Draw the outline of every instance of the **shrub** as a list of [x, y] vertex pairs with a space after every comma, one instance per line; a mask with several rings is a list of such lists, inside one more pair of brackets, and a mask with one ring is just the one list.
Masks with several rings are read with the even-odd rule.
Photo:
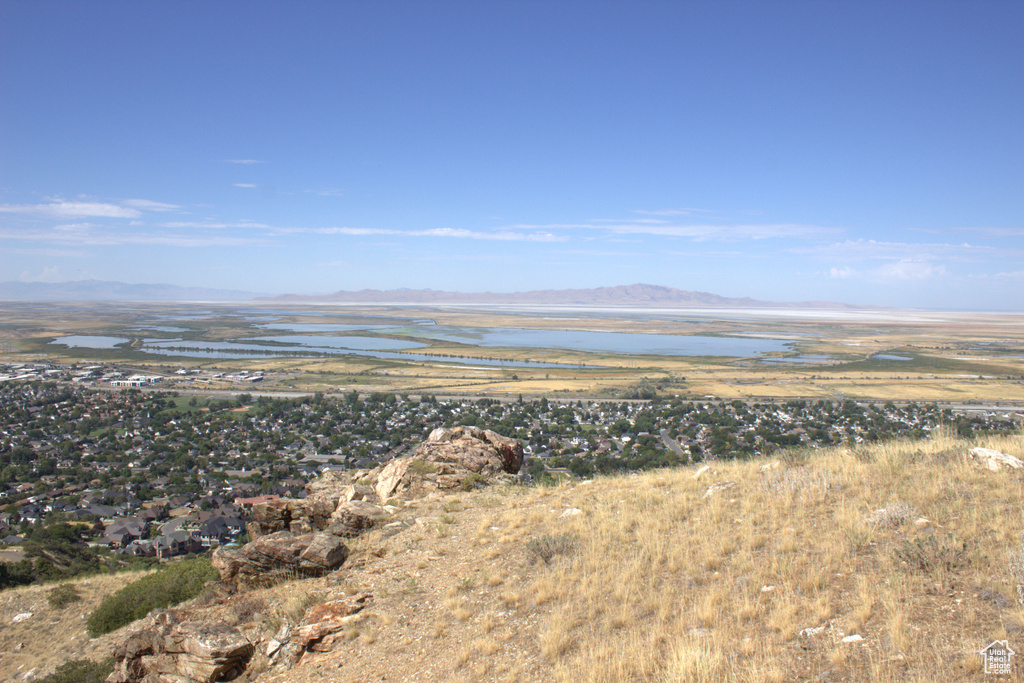
[[462, 481], [460, 485], [463, 491], [471, 491], [479, 485], [484, 485], [486, 482], [485, 478], [476, 472], [470, 472]]
[[48, 603], [53, 607], [61, 609], [74, 602], [80, 601], [82, 599], [75, 586], [71, 584], [66, 583], [58, 586], [49, 591], [47, 598]]
[[438, 469], [437, 465], [431, 462], [423, 460], [415, 459], [410, 463], [409, 468], [412, 472], [422, 476], [422, 475], [436, 473]]
[[542, 560], [547, 565], [557, 554], [570, 554], [575, 548], [575, 539], [572, 535], [558, 534], [556, 535], [546, 535], [532, 539], [527, 544], [527, 550], [531, 553], [534, 558]]
[[63, 664], [50, 675], [37, 679], [37, 683], [103, 683], [107, 677], [114, 669], [114, 661], [111, 656], [97, 662], [86, 659], [70, 661]]
[[206, 558], [196, 558], [169, 565], [128, 585], [104, 599], [88, 619], [86, 626], [90, 636], [95, 637], [112, 631], [147, 615], [151, 610], [165, 608], [193, 598], [201, 592], [206, 582], [217, 579], [218, 573]]
[[877, 510], [869, 516], [867, 522], [871, 525], [882, 528], [898, 528], [911, 521], [917, 514], [916, 509], [903, 502], [896, 502], [882, 509]]
[[905, 562], [910, 568], [926, 572], [931, 572], [942, 569], [949, 571], [969, 565], [971, 561], [968, 552], [968, 543], [949, 536], [940, 541], [933, 533], [924, 539], [918, 538], [912, 541], [906, 540], [894, 550], [894, 555], [897, 561]]

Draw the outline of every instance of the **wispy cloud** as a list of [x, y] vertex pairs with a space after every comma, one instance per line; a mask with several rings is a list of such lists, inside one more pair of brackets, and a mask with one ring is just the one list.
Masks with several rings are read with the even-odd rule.
[[944, 276], [949, 273], [943, 264], [935, 264], [922, 260], [904, 259], [897, 262], [885, 264], [876, 270], [877, 275], [883, 280], [898, 280], [902, 281], [921, 280], [927, 280], [939, 276]]
[[325, 187], [323, 188], [304, 190], [304, 193], [327, 197], [340, 197], [345, 196], [345, 191], [340, 188]]
[[907, 228], [908, 231], [929, 234], [933, 234], [948, 235], [954, 233], [959, 233], [985, 239], [1011, 238], [1024, 237], [1024, 227], [1002, 227], [980, 226], [953, 226], [955, 227], [933, 228], [927, 228], [913, 227]]
[[842, 234], [844, 229], [814, 225], [782, 223], [751, 224], [686, 224], [659, 218], [640, 218], [631, 220], [611, 219], [595, 219], [581, 223], [523, 224], [505, 226], [509, 229], [586, 230], [598, 234], [602, 233], [616, 235], [642, 235], [692, 239], [696, 241], [719, 241], [728, 242], [787, 238], [824, 239]]
[[254, 184], [250, 183], [234, 183], [233, 185], [234, 187], [243, 188], [254, 188], [258, 187]]
[[931, 243], [883, 242], [873, 240], [860, 239], [822, 245], [814, 245], [789, 249], [794, 253], [813, 254], [828, 258], [840, 258], [844, 260], [908, 260], [923, 261], [943, 258], [975, 261], [996, 256], [1001, 257], [1024, 257], [1024, 250], [977, 245], [967, 243], [957, 244]]
[[237, 246], [250, 246], [266, 243], [263, 239], [205, 234], [201, 235], [155, 232], [133, 232], [102, 229], [98, 229], [88, 224], [62, 225], [61, 229], [43, 230], [32, 230], [0, 229], [0, 240], [11, 240], [86, 246], [148, 245], [182, 247]]
[[949, 273], [945, 265], [919, 259], [902, 259], [897, 261], [886, 263], [876, 267], [865, 269], [855, 269], [848, 266], [832, 267], [827, 274], [831, 279], [848, 280], [860, 280], [877, 283], [883, 283], [925, 281], [940, 277], [947, 277]]
[[224, 161], [227, 163], [246, 165], [252, 165], [266, 163], [262, 160], [252, 159], [225, 159]]
[[146, 211], [150, 211], [163, 212], [179, 210], [181, 207], [177, 205], [161, 202], [144, 199], [124, 199], [121, 203], [125, 206]]
[[130, 219], [142, 218], [144, 212], [164, 212], [181, 210], [179, 205], [145, 199], [133, 198], [121, 200], [117, 203], [85, 200], [71, 201], [55, 197], [46, 203], [34, 204], [0, 204], [0, 213], [15, 214], [30, 217], [48, 218], [62, 220], [87, 218]]
[[713, 210], [694, 208], [668, 208], [670, 209], [644, 210], [638, 209], [633, 212], [643, 215], [666, 216], [683, 216], [700, 215], [707, 216], [720, 214], [721, 212]]
[[991, 273], [981, 273], [971, 274], [967, 276], [973, 279], [988, 280], [986, 279], [999, 280], [1024, 281], [1024, 270], [1019, 270], [1013, 271]]
[[44, 267], [41, 272], [35, 273], [28, 271], [23, 271], [20, 275], [19, 280], [23, 282], [58, 282], [67, 279], [60, 276], [60, 269], [56, 266]]
[[0, 204], [0, 213], [6, 213], [62, 219], [89, 218], [137, 218], [142, 216], [141, 211], [135, 208], [100, 202], [70, 201], [57, 200], [44, 204]]
[[829, 276], [834, 279], [850, 279], [858, 276], [858, 273], [848, 266], [844, 266], [840, 268], [832, 267], [829, 272]]
[[840, 233], [839, 229], [811, 225], [789, 224], [771, 224], [693, 225], [646, 223], [635, 222], [633, 223], [609, 224], [605, 228], [617, 234], [639, 234], [688, 238], [704, 241], [708, 240], [727, 241], [758, 240], [781, 238], [803, 238], [814, 237], [819, 238]]
[[459, 239], [508, 241], [551, 242], [566, 241], [567, 238], [549, 233], [531, 233], [503, 230], [492, 232], [486, 232], [449, 228], [440, 228], [420, 230], [405, 230], [347, 227], [328, 227], [326, 228], [283, 228], [278, 231], [285, 233], [307, 233], [328, 235], [368, 236], [433, 237]]
[[223, 222], [208, 221], [172, 221], [159, 224], [162, 227], [177, 229], [228, 229], [232, 228], [245, 229], [272, 229], [272, 226], [266, 224], [249, 221]]

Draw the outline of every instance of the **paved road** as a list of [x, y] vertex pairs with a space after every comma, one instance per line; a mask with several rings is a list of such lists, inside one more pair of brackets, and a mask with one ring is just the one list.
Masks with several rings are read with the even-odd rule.
[[678, 457], [686, 457], [680, 445], [677, 440], [671, 438], [667, 429], [661, 429], [660, 434], [661, 438], [666, 447], [672, 450]]

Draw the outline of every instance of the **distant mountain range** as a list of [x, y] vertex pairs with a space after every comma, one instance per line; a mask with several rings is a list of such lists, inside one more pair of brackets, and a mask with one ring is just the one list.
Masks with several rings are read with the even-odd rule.
[[7, 281], [0, 283], [0, 300], [35, 301], [221, 301], [240, 301], [253, 299], [257, 294], [250, 292], [159, 284], [130, 284], [111, 281], [83, 280], [56, 283]]
[[750, 298], [731, 298], [704, 292], [697, 292], [647, 284], [629, 285], [588, 289], [538, 290], [508, 293], [468, 293], [433, 290], [375, 290], [343, 291], [322, 295], [285, 295], [260, 299], [266, 301], [328, 303], [354, 303], [485, 304], [604, 305], [617, 306], [671, 306], [741, 308], [745, 307], [852, 308], [846, 304], [816, 301], [793, 303], [766, 302]]
[[0, 300], [31, 301], [85, 301], [234, 302], [249, 301], [302, 303], [431, 304], [482, 304], [556, 305], [725, 308], [815, 308], [848, 309], [853, 307], [841, 303], [814, 301], [785, 303], [764, 301], [746, 297], [736, 298], [646, 284], [640, 284], [584, 289], [538, 290], [507, 293], [470, 293], [423, 289], [338, 291], [330, 294], [316, 295], [287, 294], [278, 296], [259, 296], [253, 292], [160, 284], [130, 284], [112, 281], [84, 280], [55, 283], [9, 281], [0, 283]]

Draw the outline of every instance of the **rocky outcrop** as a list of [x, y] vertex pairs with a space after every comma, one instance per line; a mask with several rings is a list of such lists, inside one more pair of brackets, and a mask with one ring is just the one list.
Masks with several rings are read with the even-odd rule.
[[340, 632], [353, 620], [353, 616], [359, 612], [367, 605], [371, 597], [367, 594], [361, 594], [345, 599], [331, 601], [312, 606], [304, 616], [301, 622], [291, 633], [291, 639], [301, 652], [323, 652], [330, 651], [335, 640]]
[[433, 492], [469, 488], [509, 478], [520, 470], [524, 459], [522, 446], [515, 440], [477, 427], [436, 428], [410, 457], [398, 458], [370, 472], [339, 473], [330, 471], [307, 485], [305, 499], [278, 499], [254, 505], [248, 531], [251, 540], [286, 530], [301, 535], [325, 530], [336, 535], [351, 538], [386, 521], [390, 513], [379, 503], [395, 498], [410, 498]]
[[523, 449], [518, 442], [489, 430], [462, 426], [435, 429], [410, 457], [397, 459], [374, 471], [354, 474], [330, 472], [307, 485], [305, 499], [277, 499], [254, 505], [248, 529], [251, 543], [236, 551], [217, 549], [213, 561], [223, 581], [240, 588], [269, 584], [285, 579], [321, 575], [338, 567], [345, 561], [348, 551], [341, 539], [355, 537], [370, 529], [386, 524], [395, 508], [379, 505], [381, 501], [461, 488], [465, 489], [510, 477], [519, 471], [523, 462]]
[[492, 431], [470, 426], [460, 426], [449, 429], [441, 428], [433, 430], [426, 441], [419, 446], [412, 457], [418, 459], [439, 463], [444, 462], [451, 463], [483, 475], [491, 475], [501, 472], [516, 474], [523, 464], [524, 452], [522, 446], [514, 439], [502, 436]]
[[222, 581], [241, 588], [270, 585], [285, 580], [320, 576], [340, 566], [348, 557], [348, 548], [339, 536], [324, 532], [298, 535], [282, 530], [258, 538], [238, 550], [216, 549], [211, 562], [220, 574]]
[[1020, 469], [1024, 468], [1024, 461], [1014, 456], [1002, 453], [997, 450], [979, 447], [971, 448], [969, 455], [970, 459], [978, 465], [992, 471], [999, 471], [1005, 467], [1009, 469]]
[[517, 473], [521, 467], [524, 459], [523, 448], [516, 440], [476, 427], [459, 426], [450, 429], [440, 428], [433, 430], [427, 440], [416, 449], [411, 457], [395, 459], [376, 474], [375, 492], [379, 500], [387, 500], [394, 497], [414, 496], [439, 490], [451, 490]]
[[329, 533], [346, 538], [356, 537], [365, 531], [385, 522], [391, 517], [385, 508], [363, 500], [342, 501], [332, 515], [326, 528]]
[[222, 622], [204, 622], [180, 621], [175, 610], [153, 612], [142, 627], [114, 652], [117, 669], [106, 679], [110, 683], [161, 683], [168, 681], [183, 683], [211, 683], [235, 678], [243, 672], [255, 649], [252, 643], [234, 627]]

